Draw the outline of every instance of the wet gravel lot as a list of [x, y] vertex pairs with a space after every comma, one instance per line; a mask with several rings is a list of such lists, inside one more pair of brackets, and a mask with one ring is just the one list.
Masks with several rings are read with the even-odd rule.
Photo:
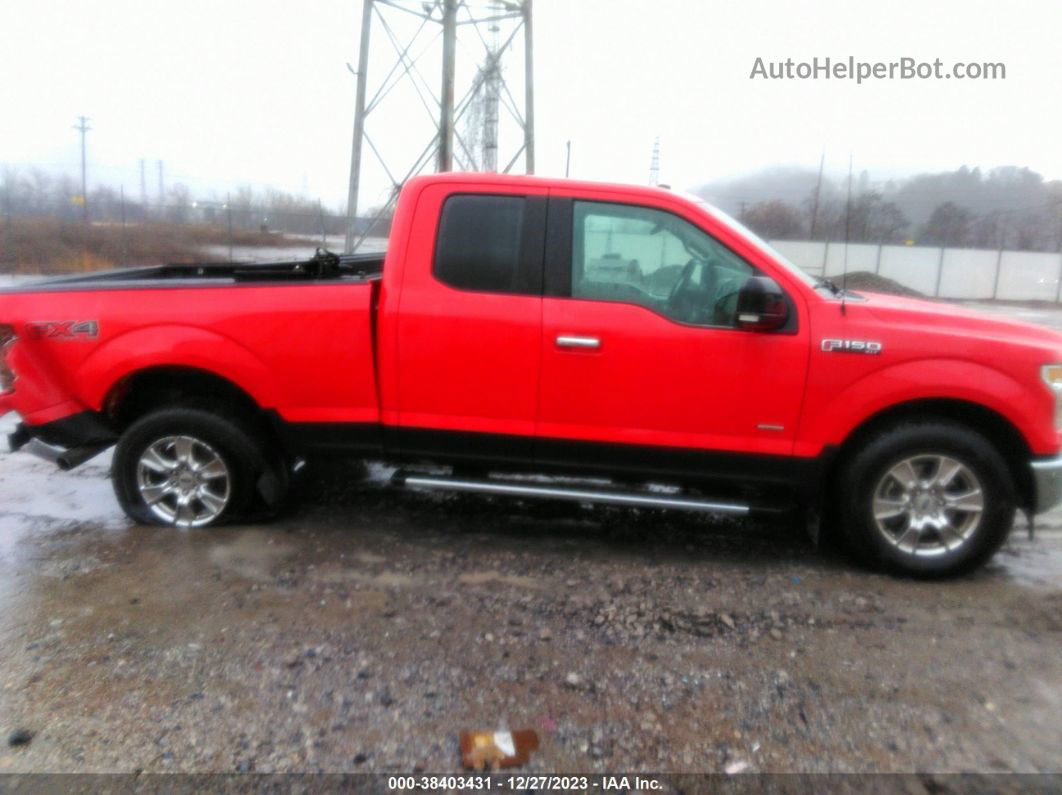
[[787, 771], [1057, 771], [1062, 721], [1062, 535], [1050, 529], [1030, 543], [1020, 531], [988, 569], [963, 580], [928, 584], [874, 575], [815, 549], [798, 529], [677, 514], [391, 492], [383, 479], [335, 468], [305, 488], [302, 505], [275, 524], [182, 532], [128, 524], [113, 505], [100, 462], [64, 475], [17, 453], [0, 458], [0, 729], [32, 733], [30, 743], [0, 749], [0, 771], [452, 771], [458, 768], [457, 734], [460, 729], [535, 728], [542, 743], [526, 770]]
[[535, 728], [542, 741], [526, 772], [1059, 771], [1062, 764], [1062, 520], [1049, 516], [1031, 542], [1021, 527], [991, 565], [966, 579], [920, 583], [877, 575], [815, 548], [798, 527], [671, 513], [394, 492], [381, 468], [328, 467], [304, 485], [300, 503], [274, 524], [181, 532], [130, 524], [111, 497], [105, 456], [67, 474], [20, 452], [0, 455], [0, 771], [399, 772], [459, 770], [457, 736], [460, 729]]

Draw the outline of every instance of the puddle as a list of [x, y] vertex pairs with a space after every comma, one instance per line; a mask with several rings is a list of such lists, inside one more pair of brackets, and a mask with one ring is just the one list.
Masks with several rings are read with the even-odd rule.
[[1029, 541], [1025, 539], [1013, 539], [1000, 550], [988, 565], [986, 571], [1001, 574], [1016, 584], [1029, 587], [1057, 589], [1062, 586], [1062, 539], [1053, 537]]
[[275, 534], [266, 530], [254, 529], [241, 531], [233, 540], [223, 543], [216, 543], [209, 548], [208, 559], [212, 564], [247, 579], [264, 582], [272, 579], [274, 568], [277, 562], [296, 553], [297, 549], [293, 543], [276, 540]]

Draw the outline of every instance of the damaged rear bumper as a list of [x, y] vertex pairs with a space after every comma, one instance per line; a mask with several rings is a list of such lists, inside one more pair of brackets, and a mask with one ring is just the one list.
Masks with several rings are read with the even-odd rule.
[[117, 441], [117, 435], [97, 413], [86, 411], [44, 424], [32, 426], [22, 423], [8, 436], [9, 448], [13, 452], [21, 449], [57, 465], [62, 470], [73, 469], [112, 446]]

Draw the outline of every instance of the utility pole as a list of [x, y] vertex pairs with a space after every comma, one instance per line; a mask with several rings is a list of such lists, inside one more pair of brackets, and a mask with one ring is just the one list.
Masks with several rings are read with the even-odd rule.
[[[5, 180], [4, 187], [4, 207], [5, 229], [5, 238], [6, 248], [10, 251], [13, 239], [12, 224], [11, 189], [11, 185], [9, 180]], [[0, 249], [0, 263], [3, 263], [2, 253], [3, 249]]]
[[146, 214], [147, 204], [146, 171], [144, 158], [141, 158], [139, 162], [140, 168], [140, 193], [141, 211]]
[[810, 240], [815, 240], [815, 235], [819, 208], [824, 166], [825, 152], [823, 151], [820, 160], [820, 167], [816, 186], [813, 198], [812, 213], [809, 235]]
[[157, 162], [158, 192], [159, 204], [161, 212], [165, 199], [163, 171], [163, 162], [160, 158]]
[[226, 193], [226, 200], [225, 204], [227, 224], [228, 258], [229, 262], [233, 262], [232, 212], [231, 197], [230, 193]]
[[437, 172], [450, 172], [453, 168], [454, 110], [454, 98], [457, 0], [443, 0], [443, 13], [442, 30], [443, 42], [441, 98], [440, 103], [438, 159]]
[[571, 140], [566, 141], [566, 157], [565, 174], [565, 178], [568, 178], [570, 174], [571, 150]]
[[122, 258], [122, 265], [128, 265], [128, 246], [126, 226], [126, 209], [124, 191], [124, 183], [120, 187], [120, 210], [121, 226]]
[[92, 129], [88, 124], [89, 119], [84, 116], [78, 116], [78, 124], [73, 127], [80, 132], [81, 157], [81, 194], [82, 216], [83, 223], [88, 224], [87, 184], [86, 173], [86, 133]]
[[659, 165], [660, 143], [659, 135], [654, 140], [651, 159], [650, 174], [650, 179], [649, 184], [654, 187], [659, 185]]

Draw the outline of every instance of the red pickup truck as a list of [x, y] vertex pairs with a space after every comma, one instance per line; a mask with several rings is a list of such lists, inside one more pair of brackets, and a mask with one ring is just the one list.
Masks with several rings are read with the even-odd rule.
[[133, 520], [185, 527], [205, 527], [278, 504], [298, 460], [324, 454], [384, 459], [400, 465], [395, 482], [407, 486], [736, 514], [795, 510], [835, 528], [864, 560], [897, 572], [939, 576], [968, 570], [988, 559], [1004, 541], [1018, 509], [1039, 512], [1062, 500], [1062, 334], [940, 304], [873, 293], [846, 293], [801, 271], [739, 224], [703, 202], [661, 189], [490, 175], [446, 174], [410, 180], [399, 199], [386, 255], [340, 257], [325, 253], [302, 263], [169, 265], [53, 280], [0, 293], [5, 355], [0, 411], [16, 410], [23, 420], [10, 440], [70, 468], [116, 443], [112, 475], [117, 499]]

